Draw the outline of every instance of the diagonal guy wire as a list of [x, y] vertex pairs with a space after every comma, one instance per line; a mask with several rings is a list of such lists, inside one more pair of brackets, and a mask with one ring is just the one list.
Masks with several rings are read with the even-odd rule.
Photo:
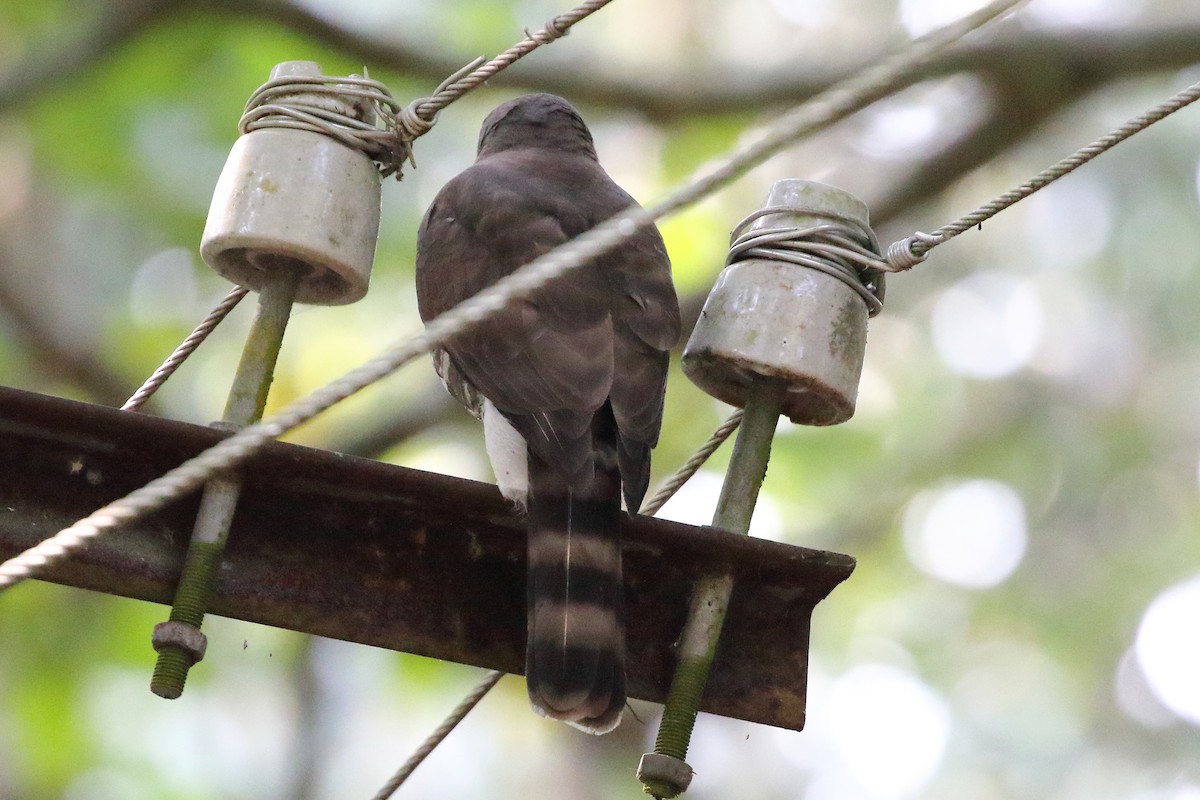
[[[493, 671], [478, 684], [410, 757], [402, 767], [375, 796], [372, 800], [388, 800], [408, 778], [417, 767], [465, 717], [498, 681], [500, 673]], [[662, 507], [740, 425], [743, 412], [739, 409], [731, 414], [689, 460], [676, 471], [641, 508], [639, 513], [650, 515], [657, 513]], [[625, 225], [625, 230], [636, 230], [634, 221], [623, 221], [619, 215], [608, 223]], [[794, 119], [807, 108], [823, 99], [818, 97], [814, 102], [802, 107], [789, 119]], [[703, 170], [692, 179], [697, 183], [707, 178]], [[981, 24], [992, 17], [988, 16], [974, 24]], [[1016, 4], [1008, 3], [1005, 8]]]
[[10, 560], [0, 564], [0, 591], [16, 584], [86, 540], [156, 510], [199, 488], [215, 475], [245, 461], [267, 443], [489, 317], [548, 282], [602, 254], [661, 217], [674, 212], [727, 185], [797, 139], [821, 130], [903, 86], [933, 54], [1022, 1], [996, 0], [983, 8], [914, 42], [909, 48], [827, 91], [779, 119], [761, 138], [737, 148], [732, 154], [695, 172], [682, 188], [648, 209], [631, 207], [571, 241], [547, 253], [430, 322], [424, 332], [398, 344], [327, 385], [288, 406], [274, 416], [252, 425]]
[[[430, 97], [420, 98], [397, 112], [400, 141], [397, 147], [396, 166], [389, 170], [399, 172], [399, 163], [406, 159], [412, 160], [411, 142], [432, 128], [438, 114], [442, 109], [539, 46], [550, 43], [567, 34], [571, 26], [608, 4], [612, 0], [587, 0], [575, 8], [549, 20], [541, 30], [532, 33], [526, 31], [526, 38], [488, 62], [480, 57], [447, 78]], [[235, 287], [210, 313], [123, 406], [121, 410], [136, 411], [162, 386], [248, 292], [244, 287]], [[365, 84], [367, 79], [356, 79]]]
[[204, 341], [213, 330], [249, 292], [245, 287], [235, 286], [221, 301], [172, 353], [163, 363], [121, 407], [121, 411], [137, 411]]
[[1190, 86], [1168, 99], [1044, 170], [1021, 185], [1010, 190], [963, 217], [938, 229], [931, 234], [918, 232], [889, 246], [886, 260], [892, 268], [898, 270], [907, 269], [922, 261], [933, 248], [978, 225], [1090, 161], [1134, 135], [1181, 109], [1200, 99], [1200, 81]]
[[531, 33], [527, 29], [525, 39], [488, 61], [478, 58], [447, 78], [430, 97], [419, 98], [400, 110], [396, 115], [399, 139], [400, 161], [411, 158], [411, 142], [429, 131], [434, 124], [440, 111], [463, 95], [479, 86], [536, 48], [565, 36], [573, 25], [605, 6], [613, 0], [586, 0], [578, 6], [549, 20], [541, 30]]
[[505, 675], [502, 671], [495, 670], [488, 673], [460, 703], [433, 733], [418, 747], [401, 767], [375, 795], [371, 800], [388, 800], [417, 768], [497, 683]]
[[645, 502], [638, 513], [651, 516], [657, 513], [676, 492], [685, 484], [740, 425], [743, 417], [743, 409], [738, 409], [716, 428], [708, 440], [671, 476], [662, 483], [654, 496]]
[[[447, 78], [430, 97], [420, 98], [398, 112], [397, 124], [400, 129], [395, 166], [384, 170], [385, 175], [395, 170], [399, 175], [399, 164], [406, 158], [412, 161], [411, 142], [431, 129], [439, 112], [445, 107], [536, 48], [566, 35], [571, 26], [608, 4], [612, 0], [587, 0], [575, 8], [549, 20], [541, 30], [532, 33], [526, 31], [526, 38], [488, 62], [480, 57]], [[121, 410], [136, 411], [162, 386], [248, 292], [244, 287], [235, 287], [210, 313], [126, 402]], [[248, 132], [245, 114], [239, 125], [243, 133]], [[370, 84], [367, 78], [355, 78], [350, 80], [363, 84]], [[385, 106], [390, 97], [385, 88], [382, 99]], [[248, 106], [255, 104], [252, 96]], [[263, 92], [262, 86], [254, 96]]]

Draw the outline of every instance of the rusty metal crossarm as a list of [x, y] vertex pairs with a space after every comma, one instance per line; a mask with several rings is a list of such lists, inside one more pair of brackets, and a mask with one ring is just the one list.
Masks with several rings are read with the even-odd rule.
[[[493, 486], [277, 442], [245, 465], [246, 480], [211, 611], [224, 616], [515, 673], [522, 672], [525, 634], [525, 529]], [[791, 729], [803, 727], [810, 617], [816, 604], [851, 573], [855, 563], [849, 556], [725, 534], [641, 516], [624, 526], [630, 696], [662, 702], [675, 664], [671, 646], [683, 623], [696, 578], [711, 572], [732, 572], [737, 586], [702, 710]], [[0, 558], [8, 558], [219, 441], [224, 434], [207, 428], [0, 387]], [[159, 603], [169, 603], [183, 559], [198, 498], [192, 498], [94, 541], [41, 577], [52, 582]]]

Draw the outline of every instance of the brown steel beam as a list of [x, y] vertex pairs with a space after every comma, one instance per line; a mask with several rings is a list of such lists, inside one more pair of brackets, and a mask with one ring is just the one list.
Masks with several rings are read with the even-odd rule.
[[[525, 537], [523, 527], [493, 486], [283, 443], [272, 443], [244, 466], [245, 483], [211, 611], [228, 617], [516, 673], [522, 672], [525, 635]], [[815, 605], [852, 572], [854, 560], [846, 556], [641, 517], [626, 523], [623, 531], [628, 631], [628, 682], [631, 696], [662, 702], [674, 662], [672, 646], [682, 627], [693, 583], [703, 573], [728, 570], [737, 577], [733, 601], [702, 710], [796, 730], [803, 727], [810, 618]], [[9, 558], [219, 441], [224, 434], [203, 427], [8, 389], [0, 388], [0, 558]], [[170, 602], [190, 533], [195, 496], [95, 540], [39, 577], [49, 581], [159, 603]]]

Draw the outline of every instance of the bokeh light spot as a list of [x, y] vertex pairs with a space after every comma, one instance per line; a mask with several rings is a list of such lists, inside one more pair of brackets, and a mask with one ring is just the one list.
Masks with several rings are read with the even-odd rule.
[[1150, 603], [1143, 617], [1136, 636], [1135, 651], [1138, 662], [1154, 695], [1176, 715], [1195, 725], [1200, 726], [1200, 653], [1200, 628], [1196, 624], [1200, 617], [1200, 574], [1163, 592]]
[[1027, 539], [1024, 502], [1014, 489], [999, 481], [980, 479], [966, 481], [942, 490], [920, 494], [908, 505], [903, 522], [904, 540], [907, 553], [915, 566], [927, 574], [956, 585], [972, 588], [988, 588], [998, 585], [1014, 571], [1023, 557]]
[[939, 354], [950, 368], [959, 373], [970, 377], [990, 379], [1006, 376], [1026, 365], [1035, 353], [1040, 342], [1044, 321], [1043, 307], [1037, 292], [1030, 282], [1000, 273], [980, 273], [960, 281], [941, 293], [934, 306], [931, 323], [933, 340]]
[[906, 157], [925, 149], [938, 132], [940, 120], [937, 109], [920, 105], [905, 105], [885, 102], [865, 113], [865, 126], [858, 141], [864, 152], [881, 157]]
[[1038, 25], [1050, 27], [1114, 27], [1127, 24], [1138, 17], [1144, 8], [1143, 0], [1122, 0], [1116, 3], [1109, 0], [1033, 0], [1025, 6], [1024, 13]]
[[129, 292], [130, 315], [139, 326], [193, 320], [197, 306], [197, 288], [195, 276], [195, 258], [191, 250], [181, 247], [171, 247], [152, 254], [136, 271]]
[[851, 771], [856, 781], [878, 798], [898, 798], [913, 795], [928, 782], [940, 765], [948, 741], [951, 719], [946, 701], [911, 673], [886, 664], [870, 663], [855, 667], [833, 683], [829, 698], [829, 716], [834, 746]]
[[1146, 728], [1160, 729], [1175, 723], [1176, 719], [1154, 694], [1137, 662], [1136, 655], [1132, 648], [1121, 658], [1116, 670], [1114, 688], [1117, 704], [1124, 714]]
[[[723, 476], [710, 470], [701, 469], [673, 495], [655, 516], [661, 518], [698, 526], [710, 525], [723, 484]], [[783, 517], [778, 505], [764, 493], [760, 495], [755, 506], [749, 529], [750, 536], [778, 541], [783, 540]], [[651, 497], [657, 488], [652, 486], [647, 498]]]

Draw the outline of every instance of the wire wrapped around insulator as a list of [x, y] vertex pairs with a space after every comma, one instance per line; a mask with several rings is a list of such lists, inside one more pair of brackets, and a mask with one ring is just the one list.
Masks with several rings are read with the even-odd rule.
[[[735, 227], [726, 266], [745, 259], [758, 258], [787, 262], [817, 270], [840, 280], [861, 296], [867, 305], [870, 316], [875, 316], [882, 308], [885, 288], [884, 274], [890, 270], [889, 265], [882, 260], [878, 243], [873, 233], [866, 228], [833, 219], [821, 224], [807, 227], [779, 227], [744, 230], [755, 220], [770, 214], [795, 213], [799, 210], [782, 207], [768, 207], [756, 211], [744, 219]], [[811, 210], [801, 210], [811, 216]]]
[[407, 147], [396, 131], [396, 114], [402, 108], [384, 84], [368, 77], [350, 76], [310, 76], [293, 75], [276, 78], [260, 86], [249, 98], [238, 126], [243, 134], [265, 128], [286, 128], [304, 130], [324, 134], [366, 154], [379, 168], [384, 177], [394, 173], [410, 155]]

